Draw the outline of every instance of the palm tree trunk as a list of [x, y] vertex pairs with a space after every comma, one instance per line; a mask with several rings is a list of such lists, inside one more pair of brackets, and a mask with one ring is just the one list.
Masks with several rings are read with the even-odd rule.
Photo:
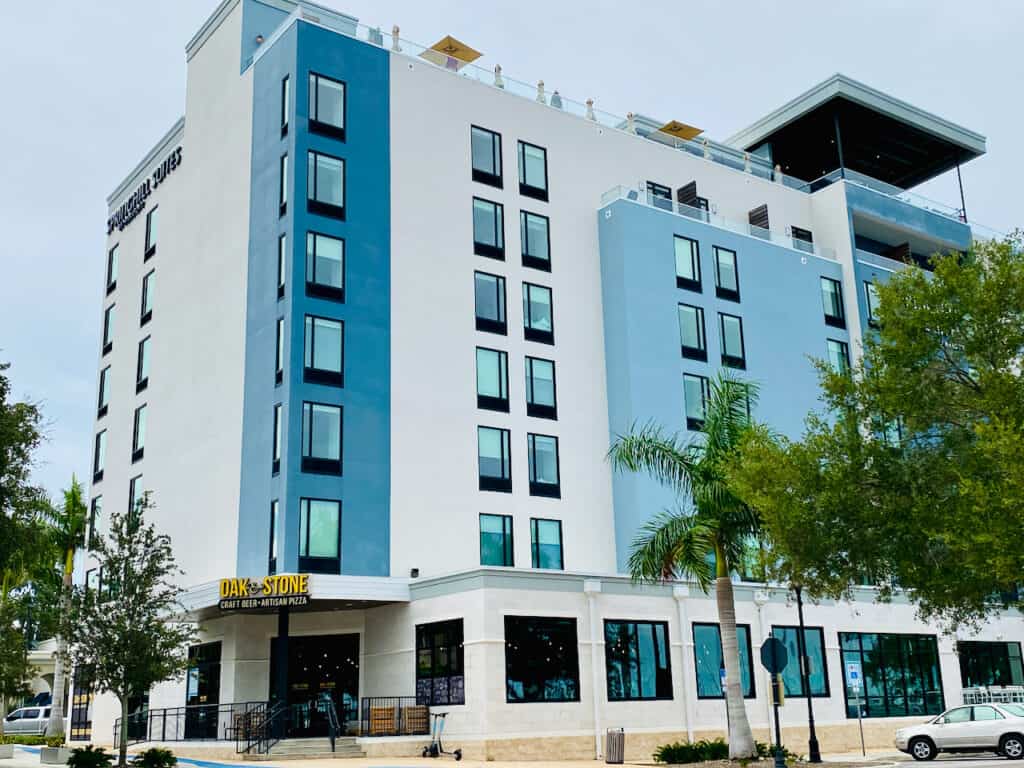
[[[66, 652], [66, 639], [62, 632], [58, 632], [56, 637], [57, 649], [54, 671], [54, 679], [51, 706], [51, 714], [47, 724], [45, 735], [49, 737], [61, 736], [65, 734], [64, 712], [65, 690], [67, 682], [67, 676], [64, 663], [64, 656]], [[74, 553], [72, 549], [66, 557], [60, 603], [60, 613], [61, 621], [67, 615], [73, 571], [73, 559]]]
[[728, 742], [729, 746], [729, 758], [734, 759], [754, 757], [755, 746], [745, 707], [742, 688], [736, 626], [735, 607], [732, 583], [721, 552], [716, 552], [717, 570], [715, 585], [723, 656], [726, 673], [725, 688], [725, 695], [729, 720]]

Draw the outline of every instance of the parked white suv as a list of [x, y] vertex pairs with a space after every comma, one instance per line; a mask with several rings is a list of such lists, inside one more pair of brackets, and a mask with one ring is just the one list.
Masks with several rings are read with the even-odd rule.
[[51, 712], [51, 707], [23, 707], [15, 710], [6, 716], [3, 726], [5, 734], [44, 734]]
[[1024, 758], [1024, 705], [1000, 703], [954, 707], [921, 725], [897, 729], [895, 736], [895, 744], [898, 749], [909, 754], [917, 760], [932, 760], [940, 752], [968, 752], [993, 751], [1013, 760]]

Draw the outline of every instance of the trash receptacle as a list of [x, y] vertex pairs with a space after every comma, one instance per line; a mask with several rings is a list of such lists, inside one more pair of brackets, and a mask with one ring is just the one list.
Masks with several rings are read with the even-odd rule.
[[617, 729], [607, 729], [606, 740], [606, 764], [623, 764], [624, 760], [624, 729], [621, 728]]

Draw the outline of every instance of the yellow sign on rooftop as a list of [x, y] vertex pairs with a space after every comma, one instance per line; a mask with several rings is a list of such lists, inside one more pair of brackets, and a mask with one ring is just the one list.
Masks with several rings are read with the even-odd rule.
[[684, 140], [690, 140], [701, 134], [704, 130], [675, 120], [672, 120], [658, 129], [660, 131], [676, 138]]
[[442, 67], [452, 67], [457, 69], [464, 65], [472, 62], [479, 58], [482, 54], [449, 34], [419, 55], [424, 58]]

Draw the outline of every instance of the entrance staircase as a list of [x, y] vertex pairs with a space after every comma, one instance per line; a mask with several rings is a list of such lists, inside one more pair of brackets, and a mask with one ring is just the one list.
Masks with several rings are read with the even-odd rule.
[[331, 751], [329, 739], [324, 737], [318, 738], [295, 738], [283, 739], [272, 746], [268, 752], [260, 754], [253, 752], [241, 754], [244, 761], [270, 761], [355, 758], [365, 757], [365, 753], [359, 746], [355, 737], [337, 737], [335, 747], [335, 752]]

